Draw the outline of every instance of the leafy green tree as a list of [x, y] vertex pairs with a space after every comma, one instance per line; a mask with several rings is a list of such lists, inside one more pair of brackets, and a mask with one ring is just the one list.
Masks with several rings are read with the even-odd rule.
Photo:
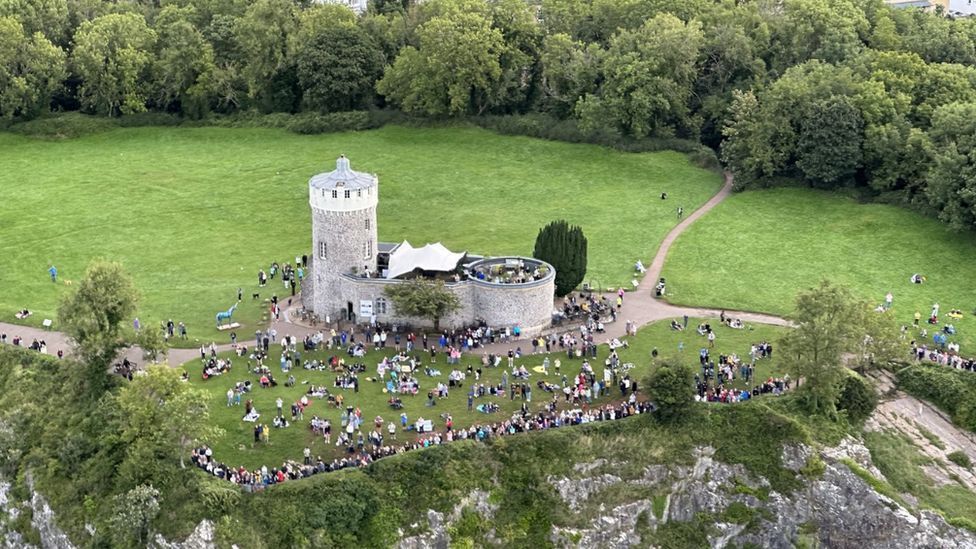
[[235, 30], [236, 40], [242, 55], [241, 72], [247, 83], [249, 97], [257, 100], [260, 107], [266, 111], [291, 111], [298, 100], [297, 81], [288, 54], [289, 36], [297, 29], [297, 13], [295, 4], [289, 0], [258, 0], [249, 6], [243, 16], [237, 22]]
[[664, 423], [679, 423], [687, 419], [693, 410], [695, 393], [694, 374], [691, 368], [685, 365], [664, 362], [652, 372], [644, 383], [649, 399], [657, 408], [654, 414], [657, 419]]
[[927, 185], [925, 194], [929, 202], [938, 212], [939, 217], [953, 228], [960, 229], [976, 227], [976, 103], [959, 103], [942, 106], [934, 112], [932, 128], [929, 133], [932, 140], [933, 163], [926, 176]]
[[772, 69], [782, 74], [788, 67], [813, 59], [818, 59], [830, 63], [838, 63], [855, 56], [862, 50], [870, 32], [870, 24], [862, 11], [850, 0], [790, 0], [768, 14], [772, 31]]
[[449, 290], [441, 280], [433, 281], [418, 278], [399, 284], [388, 286], [384, 291], [385, 295], [390, 298], [396, 311], [400, 314], [432, 320], [435, 332], [439, 330], [439, 322], [445, 316], [457, 310], [460, 306], [460, 301], [457, 295]]
[[295, 55], [298, 80], [303, 91], [304, 102], [311, 108], [325, 112], [354, 110], [369, 106], [374, 96], [374, 84], [382, 73], [385, 59], [379, 44], [362, 29], [352, 24], [326, 26], [317, 30], [309, 39], [301, 43]]
[[866, 340], [882, 340], [884, 336], [878, 333], [880, 324], [870, 317], [877, 314], [867, 302], [855, 298], [846, 287], [834, 285], [825, 280], [818, 286], [797, 295], [795, 311], [791, 318], [795, 325], [782, 339], [783, 355], [786, 359], [789, 372], [798, 382], [797, 396], [810, 412], [834, 418], [845, 378], [845, 356], [864, 352]]
[[409, 45], [403, 48], [394, 63], [387, 68], [382, 78], [377, 83], [377, 91], [391, 102], [412, 113], [431, 115], [481, 114], [492, 105], [494, 99], [492, 95], [499, 85], [502, 77], [501, 57], [506, 46], [500, 30], [492, 28], [489, 18], [479, 13], [471, 12], [434, 17], [420, 26], [418, 30], [419, 48]]
[[371, 13], [380, 14], [402, 14], [406, 12], [411, 3], [411, 0], [369, 0], [368, 4], [368, 8]]
[[112, 540], [117, 547], [145, 547], [150, 538], [151, 526], [160, 510], [159, 491], [151, 485], [143, 484], [113, 498], [113, 514], [107, 522]]
[[808, 179], [830, 185], [852, 179], [856, 171], [861, 167], [862, 159], [863, 120], [860, 112], [850, 99], [843, 96], [834, 96], [809, 105], [804, 116], [800, 122], [797, 145], [797, 165]]
[[579, 100], [588, 94], [595, 93], [597, 89], [604, 50], [595, 44], [586, 44], [574, 40], [566, 34], [557, 34], [546, 37], [541, 54], [543, 99], [544, 109], [560, 117], [568, 117], [574, 113]]
[[721, 148], [722, 160], [735, 175], [736, 187], [743, 188], [755, 181], [772, 176], [785, 168], [791, 156], [789, 151], [784, 150], [777, 145], [794, 137], [791, 126], [765, 114], [757, 96], [751, 91], [739, 91], [734, 91], [729, 116], [722, 131], [724, 138]]
[[849, 370], [841, 385], [841, 390], [837, 404], [838, 409], [847, 412], [849, 418], [855, 422], [863, 422], [872, 414], [878, 403], [878, 394], [869, 380]]
[[193, 8], [178, 8], [172, 4], [162, 9], [155, 21], [155, 29], [158, 35], [156, 59], [153, 65], [153, 94], [157, 105], [164, 110], [175, 110], [198, 118], [207, 112], [213, 88], [213, 74], [216, 69], [213, 48], [191, 21], [196, 17]]
[[543, 36], [536, 20], [534, 8], [523, 0], [496, 0], [490, 3], [492, 26], [500, 31], [505, 45], [499, 59], [501, 74], [499, 81], [490, 95], [490, 108], [492, 112], [521, 112], [533, 106], [541, 90], [540, 85], [541, 76], [538, 68]]
[[78, 93], [84, 107], [99, 114], [112, 116], [145, 111], [149, 92], [150, 72], [152, 53], [156, 38], [155, 32], [148, 28], [143, 17], [133, 13], [122, 13], [105, 15], [82, 24], [75, 38], [76, 44], [73, 54], [74, 68], [83, 81]]
[[165, 360], [168, 354], [169, 347], [165, 335], [165, 325], [161, 323], [158, 327], [147, 326], [137, 332], [133, 339], [134, 343], [139, 346], [143, 353], [144, 359], [155, 363], [161, 359]]
[[15, 18], [23, 25], [25, 33], [30, 37], [36, 33], [42, 33], [50, 42], [62, 46], [67, 46], [69, 26], [68, 5], [67, 0], [0, 0], [0, 17], [9, 16]]
[[127, 455], [119, 470], [126, 480], [135, 484], [159, 477], [150, 473], [160, 460], [179, 464], [180, 468], [185, 468], [185, 461], [194, 445], [213, 440], [222, 433], [210, 423], [207, 393], [184, 382], [179, 371], [167, 366], [148, 366], [144, 375], [137, 376], [118, 393], [118, 403], [123, 419], [121, 438], [127, 445]]
[[629, 135], [643, 137], [664, 129], [686, 124], [689, 112], [688, 102], [697, 73], [696, 65], [703, 38], [700, 22], [685, 23], [670, 14], [659, 14], [635, 31], [623, 31], [612, 39], [603, 64], [604, 82], [598, 94], [588, 94], [578, 106], [578, 113], [585, 127], [595, 128], [607, 125], [618, 128]]
[[108, 369], [120, 350], [128, 346], [124, 328], [136, 309], [138, 294], [129, 276], [119, 263], [96, 260], [89, 265], [83, 278], [74, 285], [72, 290], [63, 300], [57, 313], [63, 330], [74, 342], [79, 355], [86, 368], [83, 380], [92, 396], [98, 396], [108, 387], [109, 381]]
[[47, 109], [56, 90], [60, 88], [66, 75], [65, 54], [61, 49], [55, 46], [40, 32], [35, 32], [32, 36], [28, 36], [19, 22], [12, 17], [0, 17], [0, 118], [10, 119], [15, 117], [30, 118]]
[[555, 268], [555, 285], [556, 295], [562, 297], [572, 292], [582, 281], [585, 275], [587, 266], [587, 241], [580, 226], [571, 226], [564, 220], [556, 220], [541, 228], [537, 236], [533, 253], [533, 257], [547, 262]]

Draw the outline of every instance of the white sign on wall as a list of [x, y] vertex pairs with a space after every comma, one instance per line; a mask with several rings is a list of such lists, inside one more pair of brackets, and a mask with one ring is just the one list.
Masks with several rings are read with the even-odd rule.
[[360, 300], [359, 311], [359, 316], [362, 318], [367, 318], [373, 315], [373, 300]]

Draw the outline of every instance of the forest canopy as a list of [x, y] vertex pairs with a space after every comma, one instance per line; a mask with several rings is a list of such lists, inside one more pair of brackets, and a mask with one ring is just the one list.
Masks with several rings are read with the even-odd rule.
[[22, 122], [52, 111], [75, 111], [112, 117], [154, 110], [190, 119], [237, 113], [330, 113], [390, 108], [424, 118], [535, 115], [553, 125], [569, 122], [584, 131], [629, 139], [654, 138], [698, 141], [719, 151], [740, 189], [797, 179], [822, 188], [852, 187], [872, 197], [919, 208], [957, 228], [976, 227], [976, 151], [971, 113], [976, 109], [976, 18], [951, 18], [939, 12], [889, 8], [880, 0], [523, 0], [373, 0], [366, 14], [357, 15], [344, 6], [291, 0], [36, 0], [0, 0], [0, 120]]

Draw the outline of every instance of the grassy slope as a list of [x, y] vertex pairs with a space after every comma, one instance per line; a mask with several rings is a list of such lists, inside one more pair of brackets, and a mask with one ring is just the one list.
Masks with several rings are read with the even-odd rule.
[[865, 444], [870, 451], [872, 460], [884, 475], [890, 485], [900, 493], [911, 494], [917, 498], [921, 506], [939, 511], [947, 518], [962, 518], [976, 525], [976, 495], [965, 487], [962, 483], [937, 484], [923, 471], [924, 466], [936, 466], [910, 442], [897, 433], [889, 432], [869, 432], [864, 435]]
[[[334, 426], [333, 443], [338, 433], [340, 410], [328, 407], [328, 401], [312, 399], [313, 404], [306, 410], [305, 419], [285, 429], [271, 429], [270, 445], [253, 445], [253, 423], [242, 422], [243, 406], [227, 408], [225, 393], [235, 382], [249, 379], [257, 386], [257, 376], [247, 372], [245, 359], [234, 358], [235, 368], [231, 373], [202, 381], [200, 364], [195, 361], [185, 366], [194, 385], [208, 391], [213, 421], [225, 430], [225, 436], [213, 445], [217, 455], [231, 465], [275, 465], [286, 459], [300, 459], [304, 446], [311, 443], [315, 453], [329, 458], [336, 450], [334, 446], [328, 447], [308, 430], [308, 422], [314, 414], [330, 418]], [[346, 405], [361, 407], [366, 423], [363, 429], [371, 428], [373, 418], [379, 414], [387, 421], [398, 419], [400, 413], [386, 406], [388, 395], [382, 393], [383, 385], [364, 381], [365, 376], [374, 376], [380, 353], [371, 352], [366, 356], [367, 373], [361, 376], [360, 393], [333, 388], [334, 375], [325, 372], [293, 371], [299, 385], [288, 389], [282, 384], [272, 389], [254, 389], [249, 396], [262, 414], [261, 421], [269, 424], [275, 415], [275, 401], [280, 395], [284, 402], [285, 414], [289, 415], [289, 406], [307, 390], [306, 380], [315, 385], [325, 384], [333, 394], [343, 393]], [[501, 421], [521, 406], [521, 401], [487, 396], [474, 402], [492, 401], [502, 406], [502, 410], [489, 416], [476, 411], [468, 412], [466, 408], [467, 389], [453, 389], [448, 398], [439, 401], [435, 408], [426, 407], [426, 392], [440, 381], [446, 384], [450, 371], [441, 353], [436, 366], [442, 374], [438, 379], [419, 374], [422, 392], [415, 397], [403, 396], [406, 411], [412, 423], [418, 416], [433, 420], [436, 427], [444, 426], [439, 414], [450, 413], [459, 428], [483, 421]], [[670, 330], [666, 322], [659, 322], [640, 330], [631, 347], [621, 352], [621, 360], [636, 364], [631, 376], [642, 380], [650, 371], [650, 349], [657, 345], [662, 358], [683, 361], [697, 367], [699, 347], [706, 345], [704, 339], [692, 331], [679, 333]], [[777, 339], [782, 329], [757, 325], [754, 330], [734, 330], [720, 326], [713, 355], [716, 359], [719, 353], [736, 353], [747, 359], [750, 344]], [[540, 378], [558, 384], [562, 380], [552, 371], [547, 379], [535, 372], [530, 380], [533, 386], [531, 406], [535, 409], [553, 397], [537, 388], [535, 384]], [[563, 374], [570, 378], [579, 372], [581, 360], [566, 360], [565, 353], [552, 353], [552, 360], [561, 357]], [[757, 378], [781, 372], [774, 351], [774, 358], [757, 362]], [[282, 382], [287, 376], [280, 376], [278, 362], [281, 346], [272, 349], [271, 369]], [[543, 355], [530, 355], [517, 362], [531, 368], [542, 364]], [[592, 363], [598, 375], [602, 376], [607, 347], [601, 346], [598, 360]], [[484, 380], [496, 383], [501, 379], [502, 368], [484, 370]], [[471, 363], [477, 366], [482, 353], [471, 353], [462, 357], [461, 370]], [[325, 351], [302, 355], [321, 359], [328, 356]], [[678, 341], [684, 341], [686, 348], [680, 355], [677, 350]], [[610, 396], [617, 399], [621, 393], [614, 387]], [[528, 341], [521, 341], [522, 349], [532, 349]], [[429, 355], [425, 355], [425, 364], [429, 364]], [[401, 441], [404, 435], [402, 431], [397, 434]]]
[[[530, 254], [539, 226], [561, 217], [582, 225], [589, 239], [590, 280], [603, 286], [628, 284], [635, 259], [647, 260], [675, 221], [673, 210], [679, 203], [689, 212], [719, 189], [720, 177], [692, 166], [678, 153], [626, 154], [599, 147], [502, 136], [478, 129], [416, 129], [389, 127], [376, 131], [305, 137], [279, 130], [203, 128], [138, 128], [117, 130], [68, 141], [46, 142], [0, 133], [0, 256], [4, 257], [0, 303], [0, 320], [13, 321], [13, 311], [26, 306], [36, 311], [35, 322], [52, 316], [64, 286], [50, 284], [45, 270], [54, 261], [64, 279], [77, 280], [91, 257], [121, 259], [143, 293], [143, 323], [168, 318], [187, 321], [191, 337], [212, 338], [214, 313], [231, 306], [241, 285], [248, 296], [258, 270], [275, 260], [285, 261], [310, 249], [310, 216], [307, 204], [307, 180], [313, 174], [332, 169], [339, 153], [350, 155], [354, 169], [379, 173], [381, 184], [379, 237], [392, 242], [407, 238], [417, 245], [440, 240], [450, 248], [489, 254]], [[245, 304], [234, 318], [249, 324], [258, 320], [260, 307]], [[665, 202], [655, 197], [666, 190], [672, 198]]]
[[[815, 285], [822, 278], [849, 285], [860, 295], [880, 305], [889, 290], [894, 294], [894, 310], [900, 322], [910, 324], [916, 310], [927, 316], [934, 302], [940, 303], [943, 322], [950, 309], [959, 308], [967, 314], [963, 321], [955, 321], [964, 354], [976, 351], [976, 321], [971, 314], [976, 306], [976, 286], [972, 272], [972, 260], [976, 255], [976, 239], [973, 233], [953, 233], [939, 222], [891, 205], [862, 205], [838, 195], [798, 188], [743, 192], [729, 198], [683, 234], [672, 248], [664, 272], [675, 303], [714, 306], [784, 314], [790, 312], [797, 290]], [[928, 283], [916, 286], [908, 281], [913, 272], [927, 275]]]

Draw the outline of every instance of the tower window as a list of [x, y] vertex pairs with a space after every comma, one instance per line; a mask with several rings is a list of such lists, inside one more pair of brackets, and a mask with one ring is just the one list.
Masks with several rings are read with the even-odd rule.
[[319, 244], [319, 258], [324, 259], [326, 259], [327, 255], [327, 243], [324, 241], [320, 241]]
[[370, 228], [370, 220], [371, 219], [367, 218], [365, 220], [365, 227], [368, 231]]
[[364, 256], [367, 260], [368, 259], [372, 256], [372, 244], [371, 240], [367, 240], [364, 245]]
[[357, 197], [361, 198], [362, 196], [362, 190], [357, 190]]
[[338, 198], [338, 191], [336, 190], [332, 190], [332, 198]]
[[345, 190], [344, 193], [344, 198], [348, 199], [349, 198], [351, 197], [351, 191], [349, 190]]
[[387, 306], [388, 304], [386, 299], [382, 297], [377, 298], [375, 305], [375, 309], [376, 314], [387, 314]]

